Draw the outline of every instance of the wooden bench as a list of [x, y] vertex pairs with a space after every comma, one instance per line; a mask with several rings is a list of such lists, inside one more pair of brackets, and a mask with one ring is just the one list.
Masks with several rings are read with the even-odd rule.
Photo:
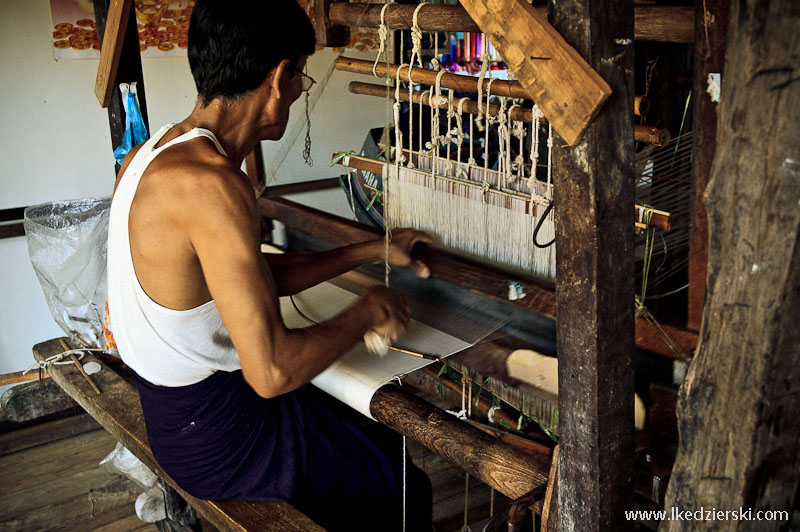
[[[267, 532], [316, 532], [325, 530], [288, 503], [278, 502], [211, 501], [195, 498], [183, 491], [159, 466], [150, 450], [138, 393], [132, 382], [123, 377], [126, 369], [107, 364], [100, 358], [87, 354], [82, 362], [93, 360], [101, 364], [103, 370], [90, 376], [102, 393], [97, 395], [74, 364], [62, 365], [51, 365], [48, 372], [55, 382], [100, 424], [146, 465], [173, 488], [206, 520], [222, 532], [262, 531]], [[33, 348], [34, 357], [38, 362], [64, 351], [58, 338], [37, 344]]]

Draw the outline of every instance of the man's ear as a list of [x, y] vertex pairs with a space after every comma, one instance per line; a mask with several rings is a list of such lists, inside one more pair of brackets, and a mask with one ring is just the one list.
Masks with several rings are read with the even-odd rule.
[[285, 76], [289, 76], [293, 73], [290, 72], [290, 60], [285, 58], [276, 66], [273, 72], [271, 83], [271, 88], [274, 93], [276, 98], [279, 99], [282, 97], [282, 89], [281, 82]]

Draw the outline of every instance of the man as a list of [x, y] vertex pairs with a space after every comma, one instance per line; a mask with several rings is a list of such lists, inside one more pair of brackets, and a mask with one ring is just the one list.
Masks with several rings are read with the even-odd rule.
[[[163, 469], [187, 492], [202, 499], [287, 500], [329, 530], [390, 530], [401, 526], [402, 454], [397, 435], [360, 416], [307, 384], [371, 329], [395, 338], [405, 330], [410, 312], [400, 292], [382, 287], [367, 289], [356, 303], [331, 320], [309, 328], [288, 330], [282, 322], [277, 297], [300, 291], [364, 263], [383, 260], [384, 242], [377, 240], [312, 255], [260, 255], [260, 222], [251, 180], [239, 170], [243, 159], [262, 140], [278, 140], [286, 129], [290, 106], [303, 92], [305, 60], [314, 50], [314, 32], [307, 17], [294, 0], [197, 0], [189, 29], [189, 62], [199, 95], [195, 108], [183, 122], [165, 127], [130, 153], [122, 165], [111, 208], [108, 255], [109, 315], [115, 343], [137, 382], [152, 450]], [[430, 485], [423, 472], [408, 466], [408, 530], [430, 529]], [[409, 256], [414, 243], [430, 239], [414, 230], [395, 232], [388, 257], [393, 265], [408, 267], [423, 278], [429, 275], [427, 267]]]

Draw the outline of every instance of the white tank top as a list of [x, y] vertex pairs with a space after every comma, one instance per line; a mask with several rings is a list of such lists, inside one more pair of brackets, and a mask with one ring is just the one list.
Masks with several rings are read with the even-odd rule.
[[110, 211], [108, 239], [108, 308], [112, 333], [123, 361], [139, 375], [153, 384], [172, 387], [195, 384], [219, 370], [234, 371], [241, 368], [239, 358], [213, 300], [188, 310], [174, 310], [161, 306], [149, 297], [138, 282], [131, 257], [128, 222], [130, 208], [142, 175], [152, 160], [161, 152], [176, 144], [200, 137], [208, 137], [222, 155], [226, 154], [210, 130], [195, 128], [154, 150], [155, 145], [175, 124], [167, 124], [141, 147], [127, 168], [115, 192]]

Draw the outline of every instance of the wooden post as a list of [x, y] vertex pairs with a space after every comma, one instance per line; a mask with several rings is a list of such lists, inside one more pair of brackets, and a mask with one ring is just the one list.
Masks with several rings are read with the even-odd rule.
[[[753, 519], [709, 522], [678, 520], [661, 522], [661, 532], [712, 529], [774, 531], [787, 529], [800, 474], [800, 425], [796, 422], [800, 406], [800, 330], [797, 326], [797, 311], [800, 301], [800, 163], [797, 124], [800, 117], [800, 73], [796, 59], [800, 53], [800, 7], [795, 0], [744, 0], [731, 3], [728, 40], [720, 105], [716, 154], [705, 198], [709, 225], [709, 274], [699, 347], [680, 392], [678, 407], [679, 449], [666, 496], [665, 508], [675, 507], [682, 512], [709, 509], [743, 511]], [[788, 515], [757, 521], [757, 511], [788, 511]]]
[[[112, 150], [121, 145], [125, 126], [125, 113], [120, 92], [117, 87], [119, 83], [125, 83], [136, 82], [139, 105], [145, 124], [149, 131], [145, 91], [138, 37], [138, 32], [135, 13], [131, 13], [127, 21], [127, 26], [115, 78], [112, 83], [113, 87], [110, 104], [108, 106], [108, 111]], [[109, 4], [109, 0], [94, 0], [95, 15], [98, 34], [100, 38], [102, 49]], [[116, 172], [120, 171], [117, 163]]]
[[693, 203], [689, 247], [689, 276], [687, 326], [696, 331], [700, 328], [706, 289], [708, 253], [708, 223], [703, 198], [709, 179], [716, 146], [718, 103], [712, 101], [712, 95], [707, 92], [710, 73], [723, 74], [723, 69], [730, 0], [707, 0], [696, 3], [694, 60], [694, 77], [692, 95], [693, 189]]
[[633, 409], [634, 293], [634, 237], [629, 215], [634, 198], [634, 162], [633, 127], [629, 112], [633, 104], [633, 3], [580, 0], [557, 0], [548, 5], [552, 24], [612, 88], [612, 95], [576, 148], [564, 148], [562, 139], [555, 138], [554, 157], [557, 264], [556, 290], [557, 308], [557, 345], [559, 361], [559, 504], [561, 531], [633, 531], [633, 522], [624, 520], [624, 511], [633, 509], [634, 415]]

